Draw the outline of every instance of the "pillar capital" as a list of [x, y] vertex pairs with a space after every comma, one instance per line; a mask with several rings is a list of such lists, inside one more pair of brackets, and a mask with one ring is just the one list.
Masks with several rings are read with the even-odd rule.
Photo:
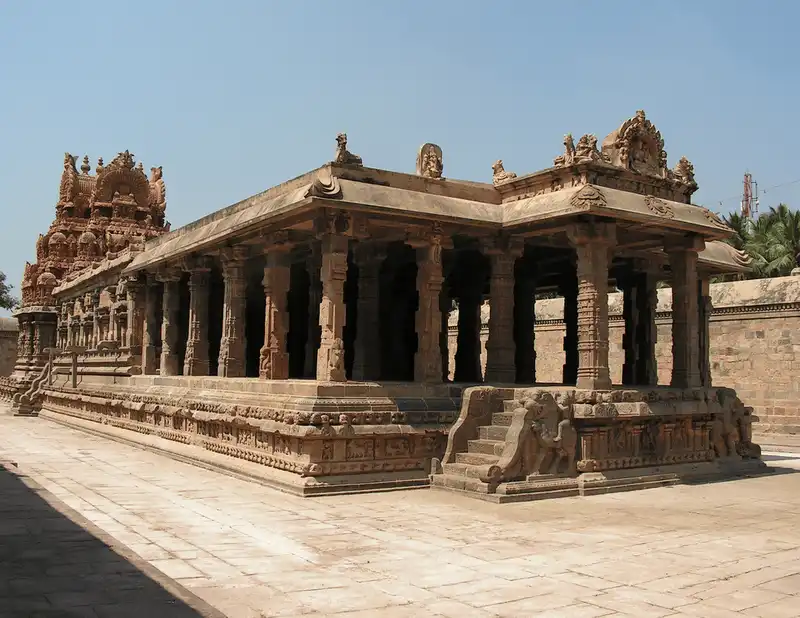
[[591, 222], [580, 222], [569, 225], [566, 230], [567, 236], [573, 247], [584, 246], [590, 244], [611, 246], [616, 243], [616, 224], [612, 222], [600, 221], [593, 221]]
[[211, 257], [203, 255], [204, 256], [193, 256], [182, 260], [181, 267], [183, 271], [191, 273], [205, 273], [210, 272], [212, 265], [212, 261]]
[[235, 245], [223, 248], [219, 251], [219, 255], [223, 268], [240, 266], [251, 256], [251, 250], [249, 246], [245, 245]]
[[519, 237], [514, 237], [501, 233], [489, 238], [485, 238], [481, 239], [481, 248], [483, 253], [488, 256], [507, 256], [514, 259], [521, 257], [524, 251], [524, 239]]
[[664, 251], [669, 254], [689, 252], [694, 253], [701, 253], [705, 248], [705, 242], [703, 238], [697, 235], [689, 235], [681, 237], [666, 238], [664, 242]]
[[180, 268], [174, 266], [170, 266], [158, 270], [155, 274], [155, 279], [162, 283], [179, 282], [182, 276], [182, 272]]

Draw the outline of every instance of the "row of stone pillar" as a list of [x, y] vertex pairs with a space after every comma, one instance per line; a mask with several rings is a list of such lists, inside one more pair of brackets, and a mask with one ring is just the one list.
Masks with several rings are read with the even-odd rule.
[[[136, 355], [140, 349], [142, 367], [145, 374], [182, 375], [209, 375], [209, 329], [210, 262], [204, 257], [158, 272], [145, 289], [138, 279], [128, 280], [124, 311], [117, 312], [125, 319], [103, 327], [98, 302], [93, 302], [91, 332], [84, 321], [75, 332], [69, 330], [67, 344], [93, 347], [109, 336]], [[610, 389], [608, 301], [609, 266], [616, 241], [616, 227], [614, 223], [596, 222], [571, 225], [567, 234], [577, 256], [576, 279], [563, 282], [566, 329], [564, 383], [583, 389]], [[534, 382], [535, 372], [533, 345], [533, 285], [530, 278], [515, 278], [515, 266], [522, 253], [522, 243], [500, 237], [483, 247], [490, 263], [489, 291], [491, 302], [485, 380], [493, 383]], [[318, 307], [318, 318], [310, 311], [305, 373], [325, 382], [345, 380], [344, 347], [345, 306], [344, 287], [347, 276], [349, 238], [338, 234], [326, 234], [309, 258], [311, 307]], [[673, 273], [673, 386], [691, 387], [709, 384], [707, 319], [710, 309], [697, 274], [697, 259], [703, 241], [690, 239], [665, 246]], [[414, 381], [441, 382], [444, 371], [441, 338], [446, 332], [443, 300], [442, 234], [435, 233], [426, 238], [407, 241], [416, 250], [418, 306], [414, 320], [418, 339], [414, 362]], [[625, 336], [624, 384], [657, 384], [655, 357], [655, 277], [641, 272], [619, 281], [624, 293]], [[287, 379], [290, 373], [286, 340], [289, 327], [288, 295], [290, 283], [289, 245], [273, 244], [268, 251], [262, 282], [265, 300], [264, 339], [259, 358], [259, 375], [265, 379]], [[357, 380], [378, 380], [380, 364], [378, 295], [380, 268], [386, 249], [377, 243], [361, 242], [355, 246], [354, 258], [359, 270], [358, 303], [353, 378]], [[230, 247], [221, 253], [224, 288], [222, 331], [218, 362], [219, 377], [245, 376], [246, 247]], [[460, 293], [459, 334], [456, 355], [456, 381], [480, 381], [479, 332], [483, 282], [477, 279]], [[189, 315], [183, 367], [179, 367], [180, 282], [184, 271], [189, 272]], [[156, 358], [157, 340], [161, 339], [161, 358]], [[515, 309], [515, 296], [524, 306]]]

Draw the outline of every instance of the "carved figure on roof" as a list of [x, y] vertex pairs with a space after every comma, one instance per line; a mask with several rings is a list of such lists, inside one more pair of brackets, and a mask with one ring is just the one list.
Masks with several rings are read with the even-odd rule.
[[63, 204], [71, 201], [73, 195], [73, 191], [77, 175], [76, 160], [74, 156], [67, 152], [64, 156], [64, 168], [62, 175], [59, 193], [59, 202]]
[[652, 123], [647, 119], [644, 111], [638, 110], [635, 116], [625, 121], [620, 127], [605, 138], [602, 145], [603, 158], [613, 165], [651, 176], [667, 177], [666, 159], [667, 155], [664, 149], [664, 141], [660, 133]]
[[695, 178], [694, 168], [690, 161], [684, 156], [677, 163], [673, 171], [673, 177], [677, 180], [691, 187], [695, 190], [697, 189], [697, 185]]
[[151, 168], [151, 176], [149, 181], [151, 189], [151, 202], [152, 206], [157, 212], [162, 213], [166, 210], [166, 190], [163, 178], [163, 171], [161, 166]]
[[600, 153], [597, 147], [597, 139], [595, 135], [591, 134], [584, 134], [579, 140], [575, 149], [575, 162], [599, 161], [601, 157]]
[[126, 150], [115, 157], [110, 164], [98, 171], [91, 201], [94, 211], [98, 205], [108, 205], [113, 203], [117, 192], [121, 196], [116, 199], [125, 201], [122, 207], [118, 207], [115, 216], [132, 216], [132, 210], [123, 214], [119, 211], [126, 210], [125, 206], [138, 206], [147, 209], [151, 200], [151, 186], [142, 168], [134, 166], [134, 156]]
[[427, 143], [421, 146], [418, 153], [416, 165], [417, 170], [417, 174], [423, 177], [435, 179], [441, 179], [443, 171], [443, 161], [442, 150], [437, 144]]
[[568, 166], [573, 164], [575, 160], [575, 151], [574, 140], [572, 134], [565, 134], [563, 142], [565, 150], [564, 154], [559, 156], [554, 159], [554, 166]]
[[45, 237], [41, 234], [39, 234], [36, 243], [36, 251], [37, 261], [40, 262], [44, 260], [46, 256], [46, 241]]
[[363, 164], [361, 157], [352, 153], [347, 150], [347, 137], [346, 133], [339, 133], [336, 138], [337, 145], [335, 154], [334, 163], [357, 166], [362, 166]]
[[516, 173], [507, 171], [504, 169], [503, 160], [498, 160], [492, 165], [493, 175], [493, 184], [497, 185], [517, 177]]

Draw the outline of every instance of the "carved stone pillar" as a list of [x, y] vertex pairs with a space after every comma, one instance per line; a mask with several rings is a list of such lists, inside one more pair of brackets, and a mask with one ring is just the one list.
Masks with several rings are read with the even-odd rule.
[[158, 366], [157, 351], [157, 344], [159, 337], [158, 308], [159, 292], [159, 286], [158, 282], [148, 275], [145, 293], [145, 305], [144, 326], [142, 336], [142, 365], [143, 373], [147, 375], [154, 375]]
[[577, 381], [578, 363], [578, 287], [577, 276], [570, 272], [564, 278], [560, 287], [560, 292], [564, 300], [564, 312], [565, 334], [563, 339], [564, 361], [562, 372], [562, 380], [564, 385], [575, 385]]
[[290, 266], [286, 252], [281, 248], [271, 249], [267, 256], [267, 263], [264, 269], [263, 283], [265, 298], [265, 319], [264, 342], [260, 352], [259, 376], [263, 379], [274, 380], [286, 380], [289, 375], [289, 358], [287, 350], [287, 335], [289, 327], [288, 296], [290, 281]]
[[311, 246], [311, 252], [306, 261], [306, 265], [309, 282], [308, 330], [304, 356], [304, 377], [315, 379], [316, 374], [317, 360], [317, 354], [320, 338], [319, 312], [322, 295], [321, 270], [321, 257], [319, 244], [315, 242]]
[[249, 254], [249, 249], [243, 245], [225, 249], [221, 254], [224, 291], [222, 333], [218, 362], [218, 377], [245, 377], [246, 345], [245, 333], [246, 305], [246, 289], [245, 266], [246, 260]]
[[516, 382], [520, 384], [534, 384], [536, 379], [535, 324], [535, 290], [536, 282], [534, 270], [527, 267], [524, 260], [518, 260], [515, 274], [514, 329], [516, 346], [515, 351]]
[[181, 273], [177, 270], [159, 272], [158, 279], [163, 282], [163, 313], [161, 331], [161, 347], [160, 376], [174, 376], [179, 374], [178, 340], [179, 334], [180, 286]]
[[699, 282], [699, 301], [700, 343], [700, 382], [701, 386], [708, 388], [712, 386], [712, 381], [710, 361], [710, 318], [713, 309], [710, 291], [710, 282], [708, 277], [703, 277]]
[[671, 385], [678, 388], [693, 388], [701, 385], [700, 366], [698, 287], [698, 278], [697, 269], [698, 253], [704, 249], [704, 239], [697, 237], [689, 237], [669, 244], [664, 248], [668, 253], [673, 280], [673, 326], [672, 330], [673, 350], [673, 365]]
[[380, 355], [379, 275], [381, 267], [386, 256], [385, 246], [374, 243], [358, 243], [354, 249], [354, 256], [358, 269], [357, 319], [354, 362], [353, 363], [353, 380], [377, 380], [381, 378]]
[[96, 349], [101, 339], [100, 308], [99, 302], [100, 300], [100, 294], [99, 290], [96, 290], [91, 293], [91, 303], [93, 314], [91, 337], [91, 342], [90, 344], [91, 348]]
[[121, 344], [129, 349], [130, 353], [137, 356], [142, 354], [142, 340], [144, 327], [145, 313], [145, 292], [144, 285], [137, 279], [128, 279], [127, 284], [126, 300], [127, 306], [127, 323], [125, 337], [125, 341], [121, 341]]
[[322, 296], [320, 307], [319, 323], [321, 328], [320, 346], [317, 356], [317, 364], [316, 379], [320, 381], [331, 381], [336, 382], [345, 381], [344, 349], [343, 332], [346, 314], [344, 299], [344, 287], [347, 271], [348, 237], [329, 233], [323, 236], [321, 246], [322, 261], [321, 266]]
[[606, 390], [612, 388], [608, 361], [609, 341], [608, 302], [608, 285], [610, 252], [616, 240], [616, 224], [595, 222], [576, 224], [567, 229], [568, 236], [576, 251], [577, 259], [578, 299], [578, 351], [579, 361], [576, 385], [578, 389], [597, 390]]
[[490, 289], [490, 311], [488, 339], [486, 344], [487, 356], [485, 381], [496, 383], [514, 383], [516, 378], [514, 328], [514, 277], [516, 260], [521, 256], [523, 247], [521, 242], [503, 242], [486, 249], [491, 262]]
[[188, 331], [184, 363], [183, 376], [209, 376], [209, 343], [208, 339], [210, 268], [205, 259], [185, 265], [190, 274], [189, 281], [189, 308]]
[[637, 370], [639, 362], [639, 353], [638, 336], [640, 331], [639, 324], [640, 315], [639, 308], [640, 303], [638, 298], [640, 290], [638, 273], [627, 272], [624, 276], [618, 277], [617, 284], [623, 294], [623, 319], [624, 323], [623, 342], [624, 361], [622, 372], [622, 385], [637, 385]]
[[656, 314], [657, 308], [657, 290], [658, 274], [644, 270], [638, 277], [638, 284], [636, 300], [638, 313], [637, 324], [638, 328], [636, 339], [638, 349], [635, 384], [640, 385], [654, 386], [658, 384], [658, 377], [656, 353], [655, 347], [657, 340]]
[[419, 299], [415, 319], [415, 328], [417, 336], [417, 348], [414, 358], [414, 378], [415, 382], [438, 383], [442, 381], [442, 357], [440, 343], [440, 334], [442, 323], [440, 308], [440, 295], [443, 283], [442, 266], [442, 238], [440, 234], [435, 234], [422, 246], [416, 246], [417, 262], [417, 278], [416, 283]]

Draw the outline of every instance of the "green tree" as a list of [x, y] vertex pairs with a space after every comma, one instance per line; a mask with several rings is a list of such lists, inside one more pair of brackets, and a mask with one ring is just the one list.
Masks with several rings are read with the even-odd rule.
[[733, 246], [748, 253], [752, 259], [752, 272], [740, 278], [759, 278], [783, 276], [789, 275], [797, 264], [797, 256], [800, 252], [800, 213], [793, 211], [785, 204], [780, 204], [753, 220], [743, 217], [736, 212], [724, 218], [735, 233], [726, 241]]
[[10, 310], [16, 308], [18, 304], [18, 301], [11, 293], [12, 286], [6, 283], [6, 275], [0, 270], [0, 308]]

